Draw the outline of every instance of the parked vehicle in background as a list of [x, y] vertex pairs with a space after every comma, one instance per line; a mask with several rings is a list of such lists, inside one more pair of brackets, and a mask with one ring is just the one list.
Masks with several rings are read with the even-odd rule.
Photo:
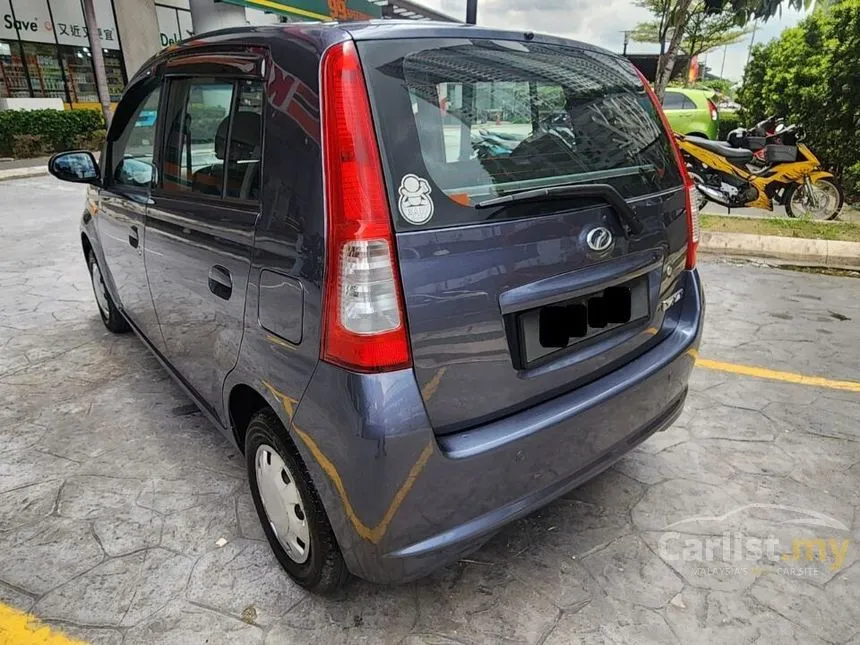
[[731, 112], [737, 112], [741, 110], [741, 105], [729, 98], [723, 98], [717, 102], [718, 112], [730, 111]]
[[[49, 169], [60, 179], [91, 184], [80, 237], [102, 321], [111, 331], [134, 330], [245, 458], [251, 492], [263, 530], [280, 564], [301, 586], [327, 592], [343, 582], [348, 571], [376, 582], [402, 581], [420, 576], [479, 547], [499, 529], [593, 477], [681, 414], [702, 329], [703, 295], [696, 264], [698, 226], [692, 182], [654, 94], [628, 60], [608, 51], [563, 39], [461, 25], [391, 21], [378, 23], [294, 24], [219, 31], [194, 38], [156, 55], [131, 81], [115, 113], [99, 168], [90, 152], [55, 155]], [[477, 106], [501, 106], [495, 122], [476, 123]]]
[[[706, 200], [728, 208], [749, 207], [773, 210], [774, 204], [784, 204], [788, 216], [807, 219], [832, 220], [838, 217], [844, 203], [843, 189], [831, 172], [823, 169], [820, 162], [808, 147], [802, 143], [803, 131], [799, 126], [779, 124], [774, 134], [763, 137], [747, 136], [743, 128], [732, 131], [729, 142], [712, 141], [694, 136], [676, 135], [690, 174], [695, 182], [699, 197], [699, 208], [703, 207]], [[753, 148], [762, 153], [763, 160], [755, 164]], [[760, 131], [766, 122], [761, 122], [753, 131]]]
[[714, 100], [717, 94], [713, 91], [692, 89], [668, 88], [665, 93], [662, 105], [670, 124], [674, 131], [680, 134], [702, 137], [714, 140], [718, 138], [719, 126], [719, 112]]

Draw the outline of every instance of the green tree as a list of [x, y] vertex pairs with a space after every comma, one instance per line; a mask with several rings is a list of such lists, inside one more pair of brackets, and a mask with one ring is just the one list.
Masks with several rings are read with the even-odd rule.
[[735, 17], [727, 12], [716, 14], [707, 14], [704, 2], [697, 2], [690, 10], [684, 35], [681, 45], [682, 50], [691, 58], [739, 41], [745, 37], [750, 31], [748, 27], [735, 28]]
[[815, 0], [705, 0], [712, 12], [729, 11], [735, 16], [736, 24], [741, 25], [745, 24], [752, 19], [758, 19], [767, 20], [776, 14], [785, 3], [793, 9], [809, 8]]
[[[697, 0], [689, 5], [684, 21], [685, 25], [684, 34], [680, 41], [679, 49], [691, 59], [694, 57], [720, 47], [737, 42], [750, 32], [745, 28], [735, 28], [735, 15], [729, 12], [714, 14], [708, 13], [703, 0]], [[660, 43], [661, 54], [665, 54], [665, 44], [671, 30], [664, 27], [662, 14], [657, 19], [637, 25], [632, 34], [633, 39], [642, 42]], [[671, 0], [643, 0], [639, 6], [648, 6], [655, 15], [671, 4]], [[668, 12], [674, 20], [675, 7], [670, 7]]]
[[696, 89], [710, 89], [719, 92], [720, 94], [734, 98], [736, 94], [735, 86], [731, 81], [720, 78], [714, 78], [697, 82], [692, 86]]
[[631, 35], [632, 40], [641, 42], [658, 43], [660, 47], [660, 55], [664, 56], [670, 27], [672, 23], [677, 0], [636, 0], [635, 4], [649, 11], [655, 16], [655, 20], [638, 24], [634, 29]]
[[[699, 0], [637, 0], [639, 5], [650, 10], [655, 16], [657, 25], [656, 34], [660, 49], [660, 54], [654, 86], [655, 91], [661, 99], [674, 69], [676, 58], [689, 24], [691, 8], [696, 6]], [[706, 13], [717, 15], [725, 11], [733, 16], [734, 24], [740, 26], [745, 25], [751, 17], [760, 18], [766, 20], [775, 14], [782, 3], [786, 3], [793, 8], [809, 7], [813, 0], [701, 0]]]
[[773, 114], [782, 115], [790, 122], [802, 125], [806, 134], [806, 142], [824, 165], [845, 176], [848, 190], [860, 191], [860, 185], [852, 187], [850, 178], [855, 177], [860, 181], [860, 92], [856, 89], [860, 76], [860, 0], [844, 0], [838, 4], [817, 9], [797, 26], [784, 31], [778, 39], [753, 48], [739, 95], [745, 121], [754, 122]]

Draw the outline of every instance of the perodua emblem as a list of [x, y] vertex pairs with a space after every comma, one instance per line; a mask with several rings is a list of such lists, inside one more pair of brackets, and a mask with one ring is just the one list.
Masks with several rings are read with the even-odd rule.
[[586, 236], [586, 243], [591, 250], [597, 252], [603, 252], [610, 248], [613, 242], [613, 236], [611, 231], [605, 227], [600, 226], [593, 229]]

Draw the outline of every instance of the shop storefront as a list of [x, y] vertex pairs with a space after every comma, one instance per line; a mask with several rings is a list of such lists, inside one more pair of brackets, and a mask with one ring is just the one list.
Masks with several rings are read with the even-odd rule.
[[[448, 17], [403, 0], [93, 0], [105, 65], [111, 101], [118, 101], [128, 78], [156, 51], [193, 35], [195, 23], [203, 31], [238, 25], [258, 25], [297, 20], [343, 20], [388, 17], [394, 18], [451, 20]], [[81, 0], [0, 0], [0, 109], [49, 107], [56, 108], [99, 108], [93, 63]]]
[[[94, 71], [81, 0], [0, 0], [0, 98], [59, 99], [68, 107], [98, 107]], [[95, 0], [96, 21], [99, 28], [111, 101], [117, 101], [127, 80], [120, 36], [116, 26], [115, 10], [111, 0]], [[167, 4], [155, 4], [162, 47], [193, 34], [188, 0], [166, 0]]]
[[188, 0], [173, 1], [164, 3], [155, 1], [155, 9], [159, 29], [160, 47], [166, 47], [190, 36], [194, 33]]

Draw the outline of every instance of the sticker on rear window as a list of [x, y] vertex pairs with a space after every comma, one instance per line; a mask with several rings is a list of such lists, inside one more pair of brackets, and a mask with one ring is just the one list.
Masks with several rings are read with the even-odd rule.
[[401, 215], [408, 222], [415, 225], [422, 225], [430, 220], [434, 212], [434, 205], [430, 196], [431, 188], [427, 180], [414, 174], [406, 174], [402, 178], [399, 190], [398, 208]]

